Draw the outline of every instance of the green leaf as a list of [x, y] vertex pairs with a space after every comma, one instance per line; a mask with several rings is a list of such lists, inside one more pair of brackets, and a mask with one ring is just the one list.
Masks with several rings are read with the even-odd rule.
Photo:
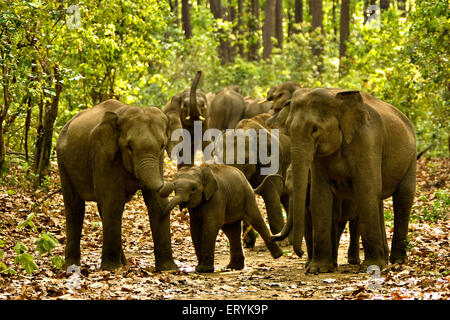
[[19, 255], [20, 254], [24, 253], [28, 251], [28, 247], [23, 243], [20, 241], [18, 241], [14, 247], [15, 252]]
[[55, 237], [52, 234], [42, 231], [39, 238], [37, 239], [35, 243], [38, 250], [41, 255], [44, 253], [50, 253], [52, 249], [53, 249], [59, 245], [59, 243]]
[[65, 260], [59, 255], [54, 255], [51, 260], [52, 265], [56, 268], [58, 269], [62, 269], [65, 263]]
[[30, 254], [26, 253], [23, 253], [15, 257], [14, 262], [16, 263], [20, 263], [27, 273], [28, 274], [32, 274], [34, 270], [39, 270], [39, 269], [35, 263], [33, 258]]

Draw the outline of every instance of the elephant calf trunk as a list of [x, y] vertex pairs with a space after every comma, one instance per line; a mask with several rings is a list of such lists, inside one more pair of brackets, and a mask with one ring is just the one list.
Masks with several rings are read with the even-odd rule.
[[264, 187], [267, 181], [269, 181], [275, 177], [281, 180], [281, 181], [284, 187], [284, 177], [278, 174], [273, 174], [265, 177], [259, 186], [254, 189], [253, 189], [255, 194], [260, 194]]

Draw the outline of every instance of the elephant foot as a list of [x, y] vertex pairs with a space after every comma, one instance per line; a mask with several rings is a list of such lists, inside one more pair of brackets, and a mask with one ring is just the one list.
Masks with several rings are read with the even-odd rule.
[[230, 262], [227, 266], [226, 268], [228, 269], [235, 270], [242, 270], [244, 267], [244, 261], [240, 262]]
[[123, 266], [121, 262], [119, 261], [114, 261], [103, 259], [102, 259], [101, 263], [101, 267], [99, 267], [103, 270], [113, 271]]
[[166, 271], [178, 271], [179, 269], [179, 268], [175, 263], [173, 260], [171, 260], [161, 263], [157, 263], [155, 267], [155, 271], [157, 272]]
[[206, 265], [204, 265], [200, 264], [196, 266], [195, 271], [201, 273], [209, 273], [214, 272], [214, 266]]
[[327, 273], [332, 272], [336, 269], [335, 268], [332, 261], [324, 261], [312, 259], [311, 261], [306, 268], [306, 273], [311, 273], [315, 274], [322, 273]]
[[392, 263], [405, 264], [408, 262], [408, 258], [405, 250], [396, 250], [393, 248], [391, 252], [391, 254], [389, 260]]
[[360, 266], [360, 271], [365, 272], [366, 272], [369, 266], [378, 266], [382, 271], [386, 266], [387, 264], [384, 258], [377, 258], [379, 259], [373, 258], [366, 258]]
[[359, 257], [348, 257], [348, 263], [351, 265], [359, 265], [361, 262]]
[[245, 236], [243, 239], [243, 243], [245, 248], [254, 248], [255, 246], [256, 239], [256, 235], [254, 231], [251, 229]]

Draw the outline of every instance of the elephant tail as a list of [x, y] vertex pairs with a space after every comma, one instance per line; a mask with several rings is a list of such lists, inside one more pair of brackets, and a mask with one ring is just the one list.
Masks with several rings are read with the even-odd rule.
[[422, 151], [417, 154], [416, 159], [417, 160], [421, 158], [421, 156], [429, 150], [433, 148], [435, 145], [434, 143], [432, 144], [427, 147]]
[[278, 174], [271, 174], [273, 175], [268, 175], [266, 176], [258, 187], [254, 189], [254, 193], [256, 194], [260, 194], [260, 193], [264, 187], [264, 186], [268, 180], [269, 181], [275, 177], [279, 178], [284, 186], [284, 177]]

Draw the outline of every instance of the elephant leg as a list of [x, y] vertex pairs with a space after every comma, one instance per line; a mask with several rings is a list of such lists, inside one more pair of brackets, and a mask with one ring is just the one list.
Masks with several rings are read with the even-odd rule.
[[196, 255], [198, 261], [200, 261], [201, 257], [202, 248], [201, 243], [202, 245], [202, 221], [194, 216], [190, 210], [190, 232]]
[[372, 190], [367, 190], [365, 191], [357, 191], [356, 194], [365, 194], [356, 202], [358, 208], [361, 233], [365, 259], [361, 267], [364, 271], [369, 265], [377, 265], [382, 269], [386, 266], [384, 244], [381, 230], [379, 212], [379, 193], [376, 193]]
[[337, 198], [338, 197], [333, 196], [333, 213], [332, 220], [333, 218], [332, 227], [332, 233], [333, 247], [332, 256], [334, 267], [338, 267], [338, 250], [341, 236], [346, 225], [346, 221], [342, 219], [342, 200]]
[[172, 256], [171, 238], [170, 231], [170, 215], [164, 213], [164, 209], [167, 204], [167, 199], [159, 197], [159, 195], [150, 191], [142, 190], [144, 201], [147, 207], [149, 216], [150, 224], [154, 245], [155, 267], [155, 271], [179, 270], [178, 266], [175, 263]]
[[416, 161], [414, 160], [411, 164], [404, 178], [393, 195], [394, 219], [394, 230], [391, 248], [390, 263], [406, 263], [407, 261], [406, 245], [410, 212], [414, 199], [416, 182]]
[[236, 221], [238, 222], [223, 225], [222, 228], [223, 231], [228, 238], [230, 242], [230, 261], [227, 267], [229, 269], [240, 270], [244, 268], [244, 255], [242, 247], [242, 243], [240, 237], [242, 229], [241, 228], [241, 221]]
[[348, 263], [352, 265], [359, 265], [360, 263], [359, 250], [359, 243], [360, 235], [358, 223], [357, 219], [354, 219], [349, 221], [350, 237], [350, 243], [348, 251]]
[[59, 168], [63, 195], [65, 208], [66, 228], [65, 266], [76, 265], [80, 265], [80, 259], [81, 255], [80, 248], [80, 244], [83, 224], [85, 213], [85, 203], [78, 194], [71, 182], [63, 165], [59, 163]]
[[[384, 215], [383, 200], [380, 200], [379, 207], [380, 228], [380, 232], [383, 243], [384, 256], [386, 264], [388, 263], [389, 259], [389, 247], [387, 241], [386, 229], [385, 226]], [[358, 231], [359, 233], [359, 228]]]
[[123, 253], [121, 232], [122, 216], [126, 199], [120, 199], [108, 197], [108, 198], [99, 200], [97, 204], [102, 218], [103, 230], [103, 242], [101, 262], [101, 269], [113, 270], [122, 266], [122, 259]]
[[330, 272], [334, 271], [333, 256], [333, 246], [334, 244], [332, 228], [333, 230], [333, 195], [327, 181], [322, 175], [321, 171], [313, 166], [311, 172], [312, 178], [310, 198], [311, 196], [311, 208], [313, 239], [313, 256], [311, 261], [305, 270], [310, 273], [315, 273]]
[[203, 221], [202, 225], [201, 240], [201, 250], [199, 259], [199, 263], [195, 269], [198, 272], [214, 272], [214, 263], [215, 245], [217, 236], [220, 229], [214, 221], [206, 222], [208, 221]]
[[247, 248], [254, 248], [256, 240], [256, 234], [252, 227], [251, 229], [251, 225], [249, 225], [247, 221], [243, 221], [243, 230], [244, 234], [246, 231], [246, 234], [243, 240], [244, 242], [244, 247]]
[[258, 207], [253, 194], [249, 195], [245, 205], [244, 212], [244, 220], [247, 220], [253, 227], [261, 236], [272, 255], [275, 259], [281, 256], [283, 253], [277, 243], [271, 239], [272, 235], [267, 227], [261, 214]]

